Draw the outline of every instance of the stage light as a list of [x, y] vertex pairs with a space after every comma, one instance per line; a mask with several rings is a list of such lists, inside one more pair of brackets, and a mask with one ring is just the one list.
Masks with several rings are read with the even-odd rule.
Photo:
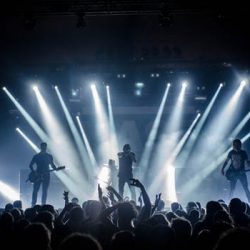
[[183, 83], [182, 81], [182, 87], [186, 88], [188, 86], [188, 82], [184, 81]]
[[56, 89], [58, 89], [58, 86], [56, 85], [53, 87]]
[[141, 160], [139, 165], [141, 170], [142, 169], [145, 170], [143, 173], [142, 179], [144, 179], [147, 172], [145, 169], [148, 167], [149, 160], [151, 156], [155, 140], [157, 135], [163, 112], [167, 98], [169, 91], [170, 87], [169, 83], [166, 88], [159, 107], [158, 111], [148, 137], [142, 154]]
[[6, 87], [2, 87], [2, 88], [5, 92], [7, 89]]
[[218, 86], [223, 87], [223, 83], [219, 83], [221, 84]]
[[167, 87], [168, 85], [170, 88], [171, 84], [172, 83], [167, 83]]
[[37, 154], [40, 150], [39, 149], [31, 140], [21, 129], [17, 128], [16, 129], [16, 130], [22, 137], [27, 143], [28, 141], [28, 143]]
[[137, 97], [138, 95], [138, 97], [142, 95], [142, 91], [140, 89], [136, 89], [134, 92]]
[[37, 85], [33, 85], [32, 87], [34, 91], [37, 91], [38, 90], [38, 86]]
[[243, 86], [245, 86], [247, 84], [247, 80], [243, 80], [239, 83]]
[[10, 201], [12, 202], [16, 200], [20, 200], [20, 196], [18, 191], [6, 183], [0, 180], [0, 193], [6, 198]]
[[136, 88], [139, 88], [140, 89], [144, 87], [144, 83], [140, 82], [136, 82], [138, 83], [135, 83]]

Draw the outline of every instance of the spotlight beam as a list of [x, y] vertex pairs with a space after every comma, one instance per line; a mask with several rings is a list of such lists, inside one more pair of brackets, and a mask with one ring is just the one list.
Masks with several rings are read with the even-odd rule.
[[107, 115], [96, 87], [94, 83], [91, 86], [92, 97], [93, 96], [97, 122], [96, 123], [96, 127], [99, 143], [99, 154], [102, 162], [107, 161], [107, 158], [111, 158], [116, 157], [111, 153], [115, 151], [114, 150], [110, 144], [110, 136], [108, 124], [108, 120]]
[[[157, 175], [151, 187], [154, 193], [158, 188], [160, 182], [160, 185], [164, 179], [167, 178], [169, 183], [174, 181], [168, 175], [170, 166], [171, 167], [173, 167], [173, 164], [176, 158], [182, 149], [184, 145], [196, 124], [200, 116], [200, 113], [198, 113], [193, 121], [181, 139], [176, 146], [166, 162], [165, 163], [163, 169], [166, 171], [161, 172], [161, 175]], [[173, 192], [173, 187], [171, 189]], [[175, 179], [175, 176], [174, 177]]]
[[62, 181], [66, 184], [71, 192], [80, 195], [79, 185], [83, 185], [87, 193], [90, 187], [87, 182], [87, 175], [86, 170], [83, 166], [66, 132], [58, 121], [45, 100], [38, 87], [34, 89], [34, 90], [41, 112], [44, 124], [49, 134], [52, 139], [52, 141], [48, 146], [51, 150], [57, 161], [61, 165], [65, 165], [70, 168], [70, 176], [65, 176], [64, 172], [60, 172], [56, 173], [59, 177], [62, 177]]
[[81, 159], [84, 164], [85, 165], [88, 172], [88, 175], [92, 174], [93, 168], [97, 167], [94, 165], [93, 164], [91, 168], [89, 168], [89, 163], [87, 153], [84, 145], [82, 141], [79, 133], [69, 112], [67, 107], [65, 103], [58, 87], [56, 85], [55, 90], [57, 95], [63, 110], [67, 121], [68, 123], [74, 139], [78, 148], [79, 153], [81, 157]]
[[3, 89], [4, 91], [13, 103], [23, 116], [25, 119], [34, 130], [43, 142], [44, 141], [50, 141], [49, 137], [48, 136], [41, 128], [36, 122], [28, 113], [22, 106], [9, 91], [5, 86]]
[[12, 201], [12, 202], [16, 200], [19, 200], [20, 198], [19, 192], [13, 188], [9, 185], [0, 180], [0, 193], [6, 198], [10, 201]]
[[223, 86], [224, 85], [220, 84], [214, 95], [206, 108], [204, 112], [197, 125], [193, 131], [189, 139], [186, 144], [184, 149], [180, 156], [180, 165], [182, 166], [186, 161], [189, 156], [190, 152], [191, 152], [194, 145], [200, 133], [200, 132], [204, 125], [208, 117], [221, 90]]
[[20, 128], [16, 128], [16, 130], [27, 143], [31, 146], [33, 150], [37, 153], [40, 151], [38, 147], [34, 144], [28, 136], [24, 134], [24, 133]]
[[[158, 131], [161, 120], [163, 113], [164, 107], [166, 102], [170, 87], [170, 84], [168, 84], [165, 91], [160, 104], [159, 108], [152, 127], [146, 142], [143, 153], [142, 154], [141, 160], [139, 165], [141, 169], [145, 169], [148, 165], [149, 161], [152, 151], [153, 147]], [[145, 170], [144, 172], [144, 177], [145, 175]], [[144, 178], [143, 176], [142, 179]]]
[[109, 124], [110, 130], [110, 134], [111, 138], [110, 138], [112, 146], [112, 148], [114, 152], [112, 152], [112, 155], [116, 155], [116, 154], [118, 151], [118, 144], [117, 139], [115, 126], [113, 113], [111, 99], [110, 91], [110, 87], [108, 86], [106, 86], [107, 100], [108, 104]]
[[97, 164], [94, 154], [90, 145], [87, 137], [80, 120], [79, 116], [76, 116], [76, 118], [81, 134], [87, 150], [88, 154], [89, 157], [92, 165], [93, 166], [97, 167]]

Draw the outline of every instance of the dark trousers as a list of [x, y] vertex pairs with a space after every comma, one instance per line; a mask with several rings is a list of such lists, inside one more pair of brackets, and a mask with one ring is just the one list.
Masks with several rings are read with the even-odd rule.
[[37, 181], [33, 184], [32, 203], [32, 206], [36, 205], [38, 192], [40, 188], [40, 187], [42, 183], [42, 196], [41, 203], [42, 205], [46, 204], [47, 197], [47, 193], [50, 181], [50, 176], [49, 174], [45, 174], [42, 179]]
[[230, 199], [231, 199], [236, 186], [237, 181], [239, 180], [244, 190], [248, 200], [250, 203], [250, 192], [248, 188], [248, 182], [247, 177], [245, 173], [242, 173], [238, 175], [230, 181]]
[[130, 185], [130, 179], [134, 177], [126, 177], [120, 176], [119, 179], [118, 185], [119, 189], [119, 193], [123, 198], [124, 189], [124, 185], [127, 183], [129, 187], [131, 194], [131, 196], [132, 200], [136, 201], [136, 195], [134, 187]]

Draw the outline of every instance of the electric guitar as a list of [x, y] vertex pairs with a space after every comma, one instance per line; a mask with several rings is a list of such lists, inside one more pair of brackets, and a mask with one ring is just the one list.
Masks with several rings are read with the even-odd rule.
[[231, 181], [238, 177], [239, 176], [243, 173], [250, 171], [250, 169], [244, 170], [237, 170], [229, 167], [226, 171], [225, 176], [227, 179], [227, 180]]
[[39, 173], [36, 171], [31, 171], [26, 180], [26, 182], [31, 181], [29, 182], [34, 183], [38, 181], [42, 181], [44, 177], [44, 175], [50, 172], [57, 171], [65, 169], [65, 166], [62, 166], [58, 167], [56, 169], [52, 169], [47, 171], [43, 173]]

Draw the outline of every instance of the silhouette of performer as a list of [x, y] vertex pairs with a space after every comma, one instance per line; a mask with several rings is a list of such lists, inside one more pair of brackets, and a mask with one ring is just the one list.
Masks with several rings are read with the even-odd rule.
[[242, 145], [241, 141], [239, 139], [235, 139], [234, 141], [233, 139], [233, 148], [229, 153], [225, 162], [224, 162], [223, 166], [221, 170], [222, 175], [226, 175], [224, 170], [229, 161], [230, 161], [230, 165], [228, 170], [232, 171], [234, 177], [230, 179], [230, 198], [232, 198], [233, 193], [235, 189], [237, 181], [239, 180], [246, 194], [248, 200], [250, 203], [250, 192], [248, 188], [248, 183], [247, 176], [245, 172], [245, 163], [250, 163], [248, 159], [248, 155], [247, 155], [246, 151], [241, 149]]
[[125, 144], [123, 147], [123, 152], [119, 152], [118, 155], [119, 161], [119, 165], [118, 178], [119, 178], [118, 182], [119, 190], [119, 194], [123, 197], [125, 183], [127, 183], [129, 186], [131, 194], [133, 200], [136, 200], [135, 190], [134, 189], [130, 184], [130, 179], [134, 178], [133, 177], [132, 169], [133, 161], [135, 164], [136, 160], [135, 153], [131, 152], [131, 148], [129, 144]]
[[[47, 144], [43, 141], [40, 145], [41, 150], [39, 154], [34, 155], [31, 161], [29, 166], [32, 172], [33, 171], [37, 171], [35, 172], [42, 178], [38, 178], [38, 179], [33, 185], [32, 202], [32, 206], [36, 205], [37, 200], [37, 196], [41, 183], [42, 185], [42, 201], [41, 199], [42, 205], [46, 204], [47, 194], [48, 189], [50, 181], [50, 174], [49, 169], [50, 171], [50, 166], [55, 170], [57, 169], [53, 161], [53, 159], [52, 155], [51, 155], [46, 152], [47, 148]], [[34, 164], [36, 164], [36, 170], [34, 168]]]

